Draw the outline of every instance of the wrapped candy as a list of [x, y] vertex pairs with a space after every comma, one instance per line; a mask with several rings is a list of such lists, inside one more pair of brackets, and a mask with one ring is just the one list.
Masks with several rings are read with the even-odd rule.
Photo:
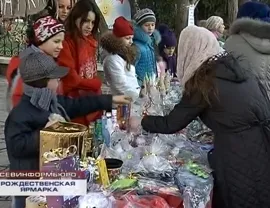
[[177, 173], [175, 177], [175, 181], [179, 189], [182, 194], [185, 208], [202, 208], [206, 207], [207, 204], [210, 199], [210, 195], [213, 187], [213, 181], [212, 177], [207, 178], [209, 179], [204, 179], [197, 176], [189, 172], [185, 167], [180, 167], [182, 168], [179, 168]]
[[148, 208], [152, 207], [159, 208], [170, 208], [170, 207], [166, 201], [161, 197], [154, 195], [138, 195], [131, 193], [127, 194], [123, 197], [123, 200], [118, 200], [115, 207], [120, 208], [128, 208], [132, 207], [141, 208]]
[[156, 137], [150, 146], [149, 149], [147, 153], [142, 159], [138, 167], [138, 168], [137, 172], [156, 173], [162, 173], [167, 172], [173, 170], [168, 160], [164, 158], [168, 153], [169, 152], [169, 148], [160, 139], [157, 138]]
[[137, 137], [136, 140], [136, 144], [138, 147], [143, 146], [147, 145], [146, 144], [146, 138], [142, 135], [141, 135]]
[[87, 182], [87, 190], [90, 190], [93, 185], [99, 178], [99, 173], [95, 158], [87, 157], [89, 158], [85, 158], [84, 161], [80, 161], [80, 169], [81, 171], [85, 171]]
[[142, 151], [141, 150], [137, 148], [133, 148], [133, 147], [129, 145], [128, 141], [123, 139], [118, 144], [111, 148], [105, 147], [105, 144], [104, 147], [102, 150], [101, 158], [108, 158], [119, 159], [123, 161], [122, 170], [122, 172], [127, 173], [136, 169], [140, 161], [142, 155]]
[[203, 126], [199, 132], [191, 136], [190, 139], [195, 142], [197, 142], [203, 144], [213, 144], [214, 136], [213, 132], [209, 129], [206, 129], [207, 127], [203, 125]]
[[114, 191], [117, 190], [121, 190], [130, 188], [135, 186], [137, 182], [137, 180], [135, 179], [123, 178], [125, 179], [121, 179], [117, 180], [111, 184], [110, 189], [110, 190]]
[[89, 193], [85, 196], [80, 197], [79, 200], [79, 208], [113, 208], [114, 198], [110, 196], [106, 195], [108, 194], [104, 192], [91, 192], [93, 193]]
[[203, 166], [195, 163], [191, 161], [189, 161], [186, 165], [186, 169], [190, 171], [192, 174], [197, 175], [197, 176], [205, 179], [209, 178], [212, 171], [206, 167]]
[[137, 99], [131, 106], [131, 116], [134, 116], [141, 117], [143, 113], [143, 109], [142, 106], [144, 102], [145, 104], [145, 99]]
[[131, 150], [123, 153], [121, 156], [122, 162], [123, 160], [122, 173], [127, 173], [132, 172], [137, 169], [137, 167], [140, 162], [141, 158], [140, 151], [136, 148], [135, 148]]
[[126, 136], [128, 137], [123, 139], [119, 142], [119, 146], [120, 144], [122, 148], [124, 151], [129, 151], [133, 149], [134, 148], [130, 145], [129, 141], [130, 142], [134, 139], [132, 138], [128, 136]]
[[123, 140], [132, 141], [133, 139], [133, 135], [131, 134], [127, 134], [126, 132], [122, 131], [119, 130], [119, 131], [112, 132], [114, 133], [111, 135], [111, 145], [112, 147], [116, 146], [119, 142]]
[[168, 183], [163, 181], [150, 178], [144, 177], [139, 177], [138, 180], [138, 186], [140, 190], [151, 191], [149, 192], [159, 193], [168, 194], [176, 196], [181, 196], [180, 192], [179, 194], [179, 189], [173, 184]]
[[158, 137], [160, 139], [165, 143], [170, 146], [173, 147], [178, 146], [175, 144], [177, 144], [187, 141], [187, 139], [185, 135], [180, 133], [181, 134], [173, 134], [169, 135], [163, 134], [159, 134]]

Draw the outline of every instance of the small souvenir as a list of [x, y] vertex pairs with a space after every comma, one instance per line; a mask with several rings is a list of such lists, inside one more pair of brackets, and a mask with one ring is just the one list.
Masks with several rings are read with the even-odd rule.
[[209, 178], [210, 170], [208, 170], [197, 164], [192, 162], [191, 160], [186, 166], [189, 171], [193, 174], [205, 179]]

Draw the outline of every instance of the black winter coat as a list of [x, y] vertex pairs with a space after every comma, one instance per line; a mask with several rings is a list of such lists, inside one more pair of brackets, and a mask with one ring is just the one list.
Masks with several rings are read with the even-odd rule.
[[218, 96], [211, 96], [211, 106], [207, 105], [203, 102], [200, 96], [196, 93], [188, 97], [184, 95], [181, 101], [172, 111], [168, 116], [162, 117], [147, 116], [142, 121], [142, 125], [145, 130], [154, 133], [162, 133], [167, 134], [174, 133], [184, 128], [194, 119], [199, 116], [204, 123], [213, 131], [215, 135], [213, 156], [214, 162], [213, 166], [215, 173], [215, 179], [214, 198], [219, 197], [218, 204], [213, 205], [213, 208], [270, 208], [270, 103], [267, 97], [265, 89], [261, 87], [256, 79], [252, 77], [247, 77], [237, 63], [231, 56], [227, 56], [218, 60], [216, 64], [215, 71], [216, 75], [215, 82], [218, 92]]
[[[50, 112], [43, 110], [37, 108], [30, 103], [30, 97], [23, 95], [21, 100], [19, 104], [11, 111], [5, 123], [5, 138], [7, 149], [8, 156], [10, 163], [10, 170], [39, 170], [39, 144], [40, 140], [39, 137], [40, 131], [44, 128], [48, 121], [49, 115], [50, 117]], [[103, 110], [111, 110], [112, 106], [112, 96], [108, 95], [103, 95], [99, 96], [89, 96], [76, 99], [73, 99], [61, 96], [58, 96], [58, 101], [63, 107], [70, 118], [71, 119], [81, 116], [83, 116], [96, 111]]]

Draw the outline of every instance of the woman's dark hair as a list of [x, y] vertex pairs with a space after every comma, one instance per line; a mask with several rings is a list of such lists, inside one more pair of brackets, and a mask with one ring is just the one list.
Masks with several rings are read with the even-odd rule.
[[81, 18], [80, 27], [82, 26], [84, 22], [86, 22], [88, 15], [88, 14], [91, 10], [95, 15], [95, 21], [94, 26], [92, 30], [92, 34], [96, 37], [98, 30], [100, 19], [99, 11], [96, 4], [92, 2], [94, 0], [79, 0], [74, 6], [68, 16], [65, 22], [65, 27], [68, 34], [75, 40], [79, 39], [77, 38], [82, 36], [80, 29], [80, 28], [77, 27], [76, 22], [77, 19]]
[[29, 82], [26, 83], [26, 84], [32, 87], [37, 88], [46, 88], [48, 83], [49, 79], [45, 78], [40, 80]]
[[217, 64], [218, 60], [216, 61], [210, 61], [209, 60], [205, 61], [189, 80], [187, 82], [186, 81], [184, 94], [188, 96], [189, 96], [196, 92], [200, 94], [205, 102], [209, 105], [211, 105], [210, 98], [212, 95], [217, 96], [217, 90], [216, 86], [214, 82], [215, 76], [215, 67]]

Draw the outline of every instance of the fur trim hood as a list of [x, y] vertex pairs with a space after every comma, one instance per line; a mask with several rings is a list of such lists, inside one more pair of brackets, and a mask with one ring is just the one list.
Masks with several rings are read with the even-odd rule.
[[[135, 41], [139, 41], [150, 45], [152, 44], [152, 40], [150, 36], [145, 33], [141, 27], [135, 24], [133, 24], [134, 30], [134, 39]], [[155, 43], [158, 47], [158, 45], [161, 41], [161, 36], [158, 30], [155, 30], [153, 33], [154, 39], [155, 39]]]
[[270, 54], [270, 23], [261, 21], [259, 20], [247, 18], [243, 18], [236, 20], [231, 27], [230, 32], [231, 35], [239, 35], [254, 49], [260, 53], [265, 54]]
[[111, 54], [117, 54], [123, 58], [126, 62], [130, 64], [134, 64], [136, 57], [136, 48], [134, 45], [130, 47], [126, 47], [121, 40], [122, 39], [117, 38], [111, 31], [108, 31], [101, 37], [100, 44], [102, 48], [106, 50], [104, 53], [105, 54], [103, 58], [108, 55]]
[[248, 18], [240, 18], [233, 23], [230, 29], [230, 33], [231, 35], [235, 34], [246, 33], [251, 35], [252, 36], [262, 39], [270, 39], [270, 23], [259, 20]]

